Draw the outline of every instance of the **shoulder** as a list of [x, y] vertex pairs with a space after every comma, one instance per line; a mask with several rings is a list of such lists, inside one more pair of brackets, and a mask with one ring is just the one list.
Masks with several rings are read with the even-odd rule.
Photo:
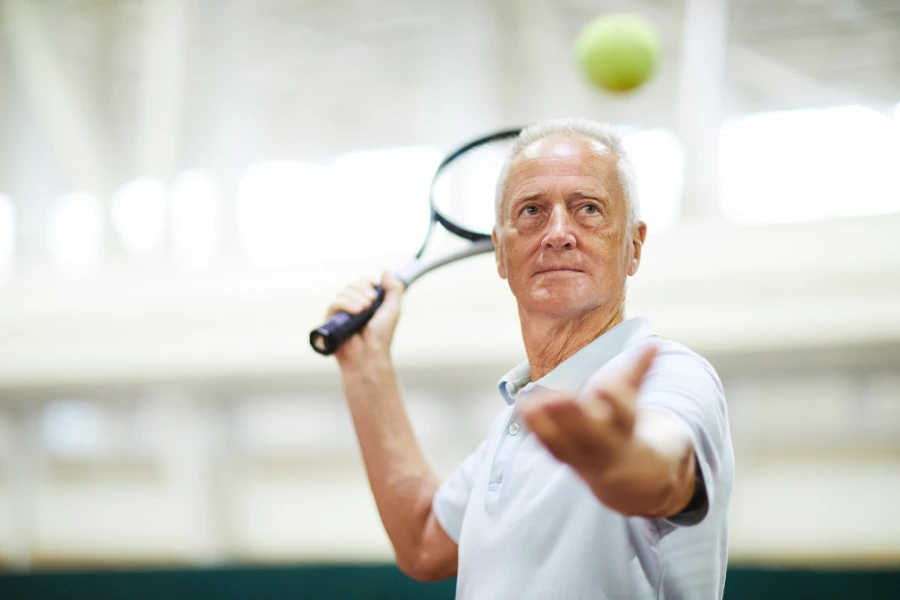
[[697, 384], [713, 385], [721, 392], [722, 385], [718, 374], [710, 362], [698, 353], [679, 343], [661, 338], [656, 338], [649, 342], [657, 346], [658, 353], [648, 377], [658, 376], [669, 378], [679, 378], [695, 380]]
[[727, 423], [727, 413], [725, 393], [720, 377], [710, 362], [698, 353], [679, 343], [656, 337], [643, 343], [636, 350], [635, 356], [649, 345], [656, 345], [658, 353], [649, 371], [642, 382], [638, 405], [644, 407], [671, 408], [685, 414], [694, 413], [714, 417], [717, 422]]
[[721, 395], [722, 385], [718, 374], [710, 362], [700, 354], [677, 342], [654, 335], [630, 346], [612, 360], [608, 366], [610, 371], [617, 372], [630, 365], [650, 346], [656, 347], [657, 355], [645, 379], [645, 383], [651, 383], [655, 381], [682, 382], [703, 388], [714, 388]]

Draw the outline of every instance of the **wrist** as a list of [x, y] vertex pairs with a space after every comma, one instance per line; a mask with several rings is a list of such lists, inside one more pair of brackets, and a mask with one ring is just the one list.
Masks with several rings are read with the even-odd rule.
[[389, 352], [372, 352], [363, 354], [357, 353], [350, 357], [338, 357], [338, 362], [344, 381], [372, 382], [393, 376], [394, 369]]
[[623, 477], [627, 477], [630, 467], [634, 462], [633, 458], [637, 452], [635, 437], [632, 436], [597, 456], [595, 460], [580, 466], [576, 470], [583, 479], [596, 491], [613, 487], [620, 483]]

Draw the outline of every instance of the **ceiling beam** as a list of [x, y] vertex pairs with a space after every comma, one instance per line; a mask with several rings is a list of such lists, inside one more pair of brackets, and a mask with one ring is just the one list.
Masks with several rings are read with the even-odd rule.
[[160, 176], [167, 179], [173, 176], [178, 164], [180, 145], [184, 129], [185, 101], [186, 94], [185, 83], [187, 64], [187, 6], [179, 0], [154, 0], [145, 5], [146, 15], [143, 36], [143, 52], [140, 72], [142, 77], [139, 86], [136, 149], [136, 165], [138, 174]]
[[83, 189], [100, 192], [106, 189], [108, 174], [102, 159], [103, 144], [97, 133], [96, 121], [84, 105], [80, 92], [69, 79], [51, 43], [51, 37], [39, 13], [40, 4], [26, 0], [6, 0], [2, 5], [3, 17], [6, 21], [6, 36], [14, 68], [30, 102], [37, 120], [48, 139], [67, 183], [74, 189]]
[[686, 15], [683, 23], [678, 90], [678, 132], [685, 149], [684, 185], [679, 219], [721, 218], [721, 208], [718, 173], [719, 135], [723, 114], [722, 99], [725, 86], [725, 67], [728, 45], [728, 0], [687, 0]]

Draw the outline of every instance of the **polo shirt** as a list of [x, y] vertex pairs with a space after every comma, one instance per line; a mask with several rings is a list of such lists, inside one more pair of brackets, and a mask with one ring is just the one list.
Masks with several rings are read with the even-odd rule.
[[[438, 522], [459, 545], [457, 598], [469, 600], [526, 599], [650, 599], [661, 600], [722, 598], [726, 571], [728, 506], [734, 480], [734, 460], [723, 388], [715, 371], [706, 360], [683, 346], [655, 335], [647, 319], [635, 318], [622, 322], [596, 339], [534, 383], [527, 362], [513, 369], [500, 381], [500, 394], [507, 405], [493, 422], [485, 440], [438, 489], [432, 504]], [[628, 517], [605, 507], [570, 467], [554, 458], [525, 425], [518, 408], [521, 402], [545, 389], [574, 395], [589, 376], [612, 376], [630, 366], [651, 343], [659, 352], [640, 389], [637, 407], [663, 411], [682, 419], [691, 432], [704, 499], [697, 509], [666, 519]]]

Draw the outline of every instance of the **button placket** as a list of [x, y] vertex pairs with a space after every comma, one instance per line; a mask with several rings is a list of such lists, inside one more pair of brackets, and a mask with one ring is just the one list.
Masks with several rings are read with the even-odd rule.
[[[521, 443], [524, 436], [518, 434], [522, 432], [521, 415], [515, 407], [509, 417], [508, 423], [495, 452], [491, 468], [489, 484], [489, 491], [495, 491], [499, 490], [509, 469], [516, 451]], [[533, 384], [528, 384], [517, 394], [517, 402], [533, 388]]]

